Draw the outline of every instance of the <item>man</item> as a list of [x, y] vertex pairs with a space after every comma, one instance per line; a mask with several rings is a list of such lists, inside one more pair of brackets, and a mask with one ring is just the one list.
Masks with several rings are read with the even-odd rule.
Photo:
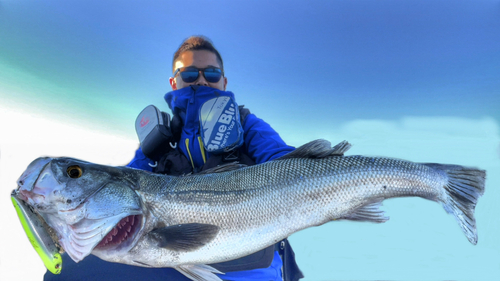
[[[223, 59], [207, 38], [199, 36], [193, 36], [184, 41], [174, 55], [173, 64], [173, 75], [169, 80], [173, 91], [167, 94], [165, 98], [174, 115], [169, 129], [173, 134], [171, 141], [176, 143], [177, 148], [169, 149], [161, 155], [144, 153], [144, 144], [137, 150], [134, 158], [127, 166], [170, 175], [180, 175], [205, 170], [223, 163], [237, 161], [249, 165], [261, 163], [277, 158], [295, 149], [286, 145], [276, 132], [266, 123], [244, 108], [239, 108], [240, 119], [237, 123], [241, 125], [243, 135], [242, 142], [223, 152], [211, 152], [201, 134], [199, 119], [200, 106], [216, 97], [223, 96], [234, 99], [232, 92], [225, 92], [228, 80], [224, 75]], [[295, 263], [293, 252], [285, 239], [277, 245], [236, 260], [210, 265], [226, 274], [219, 276], [225, 280], [297, 280], [303, 276]], [[65, 254], [62, 274], [57, 276], [47, 272], [44, 280], [190, 280], [172, 268], [144, 268], [105, 262], [91, 255], [76, 265]], [[163, 144], [166, 148], [168, 142]]]

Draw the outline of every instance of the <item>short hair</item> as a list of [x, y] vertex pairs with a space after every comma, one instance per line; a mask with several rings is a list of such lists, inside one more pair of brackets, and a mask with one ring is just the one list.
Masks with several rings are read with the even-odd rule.
[[174, 54], [172, 65], [173, 72], [175, 71], [174, 66], [175, 68], [175, 63], [179, 58], [182, 53], [188, 51], [205, 50], [214, 53], [218, 62], [220, 65], [221, 70], [223, 70], [223, 61], [219, 53], [215, 48], [212, 43], [210, 39], [204, 36], [198, 35], [200, 36], [192, 36], [186, 39], [180, 46]]

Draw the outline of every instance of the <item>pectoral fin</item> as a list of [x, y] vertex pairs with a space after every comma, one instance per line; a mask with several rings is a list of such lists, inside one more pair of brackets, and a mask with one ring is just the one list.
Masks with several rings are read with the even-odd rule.
[[158, 240], [158, 246], [160, 247], [178, 251], [193, 251], [203, 246], [212, 240], [213, 240], [219, 231], [219, 227], [215, 225], [194, 223], [187, 224], [175, 225], [162, 228], [156, 229], [151, 232]]
[[174, 268], [184, 275], [192, 280], [197, 281], [222, 281], [215, 273], [219, 274], [223, 274], [223, 273], [210, 266], [201, 264], [197, 264], [199, 265], [182, 265]]

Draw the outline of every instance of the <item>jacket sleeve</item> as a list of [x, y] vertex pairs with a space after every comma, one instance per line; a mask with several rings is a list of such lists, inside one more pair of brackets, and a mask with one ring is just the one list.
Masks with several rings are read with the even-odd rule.
[[144, 170], [152, 172], [153, 171], [153, 167], [152, 167], [148, 164], [154, 164], [154, 162], [150, 159], [145, 156], [140, 147], [136, 150], [136, 152], [134, 158], [130, 161], [131, 162], [125, 166], [129, 167]]
[[243, 123], [244, 137], [244, 145], [248, 154], [257, 164], [272, 160], [282, 156], [294, 150], [296, 148], [286, 145], [277, 132], [267, 123], [261, 119], [257, 118], [254, 114], [248, 114], [245, 118]]

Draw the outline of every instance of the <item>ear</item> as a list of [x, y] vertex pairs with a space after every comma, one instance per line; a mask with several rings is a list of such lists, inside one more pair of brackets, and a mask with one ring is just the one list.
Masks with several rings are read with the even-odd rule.
[[227, 77], [224, 76], [223, 79], [224, 77], [224, 91], [226, 91], [227, 83]]
[[172, 90], [177, 90], [177, 85], [175, 79], [176, 78], [170, 77], [169, 80], [169, 82], [171, 86]]

